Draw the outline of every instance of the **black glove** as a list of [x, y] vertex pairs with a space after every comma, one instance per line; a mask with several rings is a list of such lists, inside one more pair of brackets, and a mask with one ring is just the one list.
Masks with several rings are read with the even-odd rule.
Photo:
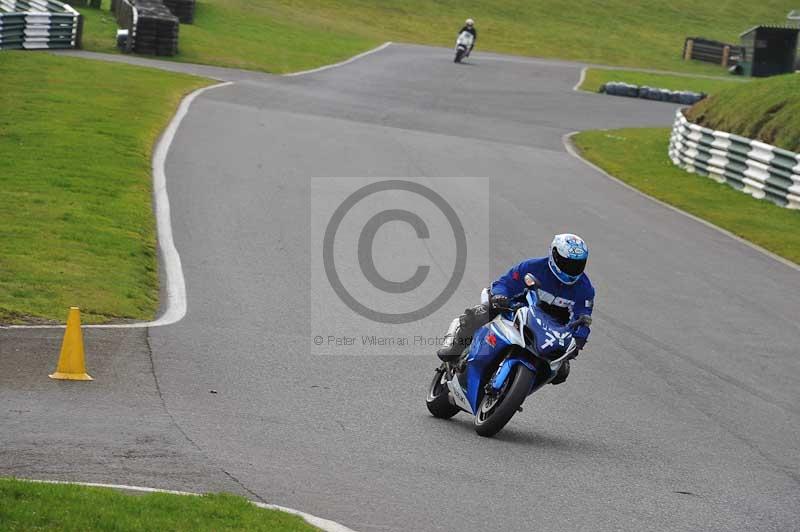
[[578, 350], [583, 350], [585, 346], [587, 340], [584, 338], [575, 338], [576, 344]]
[[490, 301], [491, 307], [495, 310], [504, 310], [509, 308], [509, 298], [504, 295], [499, 294], [491, 296]]

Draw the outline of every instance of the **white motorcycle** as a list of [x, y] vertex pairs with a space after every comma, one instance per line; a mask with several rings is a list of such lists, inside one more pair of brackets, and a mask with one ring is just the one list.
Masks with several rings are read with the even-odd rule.
[[466, 31], [462, 31], [458, 37], [456, 43], [454, 63], [460, 63], [464, 57], [467, 57], [474, 41], [474, 36], [470, 33]]

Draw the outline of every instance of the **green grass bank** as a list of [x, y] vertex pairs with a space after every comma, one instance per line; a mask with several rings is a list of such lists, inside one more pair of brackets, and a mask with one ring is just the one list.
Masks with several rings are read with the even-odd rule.
[[795, 152], [800, 152], [800, 74], [788, 74], [784, 75], [755, 80], [749, 83], [728, 87], [716, 93], [692, 107], [686, 115], [689, 120], [709, 128], [737, 134], [762, 141]]
[[[197, 3], [195, 24], [181, 26], [178, 60], [280, 73], [314, 67], [344, 59], [388, 40], [452, 47], [458, 28], [468, 16], [474, 18], [479, 32], [478, 49], [515, 54], [576, 60], [602, 64], [724, 75], [725, 69], [704, 63], [681, 61], [681, 53], [685, 36], [699, 36], [736, 43], [739, 34], [753, 25], [768, 23], [784, 23], [787, 11], [797, 7], [793, 0], [702, 2], [679, 0], [667, 2], [648, 2], [576, 0], [486, 0], [480, 1], [430, 0], [265, 0], [258, 2], [247, 0], [205, 0]], [[113, 46], [113, 25], [102, 21], [103, 17], [110, 19], [105, 1], [102, 14], [83, 9], [87, 16], [85, 47], [92, 50], [109, 51]]]
[[84, 321], [90, 323], [129, 319], [151, 319], [157, 313], [159, 288], [155, 227], [152, 204], [151, 154], [155, 141], [173, 115], [183, 95], [207, 84], [209, 80], [123, 65], [54, 56], [45, 52], [0, 52], [0, 77], [4, 84], [0, 96], [0, 206], [0, 287], [0, 323], [64, 322], [68, 306], [81, 306]]
[[630, 129], [590, 131], [580, 133], [573, 138], [574, 143], [584, 157], [617, 178], [651, 196], [710, 222], [791, 261], [800, 264], [800, 213], [779, 207], [767, 201], [757, 200], [726, 185], [718, 183], [707, 177], [687, 172], [673, 165], [667, 154], [670, 130], [665, 128], [643, 129]]
[[72, 532], [101, 531], [128, 532], [151, 530], [169, 531], [228, 532], [311, 532], [319, 530], [307, 524], [299, 517], [282, 512], [258, 508], [243, 498], [224, 494], [205, 495], [198, 497], [156, 493], [141, 495], [131, 495], [109, 489], [60, 484], [48, 484], [0, 478], [0, 529], [7, 531], [23, 531], [42, 530]]

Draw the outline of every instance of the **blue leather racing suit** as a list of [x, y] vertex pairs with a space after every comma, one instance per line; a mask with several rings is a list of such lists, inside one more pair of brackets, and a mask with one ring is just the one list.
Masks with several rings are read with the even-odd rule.
[[[585, 273], [572, 285], [562, 283], [553, 273], [548, 264], [548, 257], [525, 260], [513, 267], [492, 284], [490, 290], [492, 295], [502, 295], [509, 297], [522, 293], [525, 287], [524, 278], [526, 274], [530, 273], [537, 278], [541, 286], [537, 293], [543, 310], [564, 324], [576, 319], [583, 315], [591, 315], [593, 308], [595, 293], [593, 286]], [[591, 332], [588, 326], [580, 326], [575, 332], [574, 337], [585, 342]]]

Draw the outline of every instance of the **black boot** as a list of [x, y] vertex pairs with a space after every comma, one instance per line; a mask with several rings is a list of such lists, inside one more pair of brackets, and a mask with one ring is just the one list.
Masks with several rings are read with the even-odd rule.
[[460, 353], [455, 347], [452, 342], [452, 340], [445, 336], [445, 343], [441, 349], [437, 350], [437, 356], [444, 362], [451, 362], [455, 361]]
[[570, 371], [570, 363], [567, 359], [567, 361], [563, 362], [557, 373], [555, 378], [551, 382], [551, 384], [556, 385], [560, 384], [566, 381]]
[[451, 323], [444, 337], [444, 341], [442, 347], [437, 350], [437, 356], [444, 362], [449, 362], [455, 360], [457, 352], [455, 345], [456, 336], [461, 327], [461, 318], [456, 318]]
[[437, 355], [442, 361], [449, 362], [456, 360], [466, 348], [470, 345], [472, 337], [478, 328], [490, 322], [496, 314], [486, 305], [479, 305], [465, 309], [465, 312], [460, 317], [453, 320], [445, 336], [445, 340], [443, 346], [437, 351]]
[[453, 332], [448, 331], [445, 337], [444, 345], [437, 351], [437, 355], [443, 362], [452, 362], [458, 359], [465, 347], [466, 339], [462, 337], [463, 327], [459, 327]]

